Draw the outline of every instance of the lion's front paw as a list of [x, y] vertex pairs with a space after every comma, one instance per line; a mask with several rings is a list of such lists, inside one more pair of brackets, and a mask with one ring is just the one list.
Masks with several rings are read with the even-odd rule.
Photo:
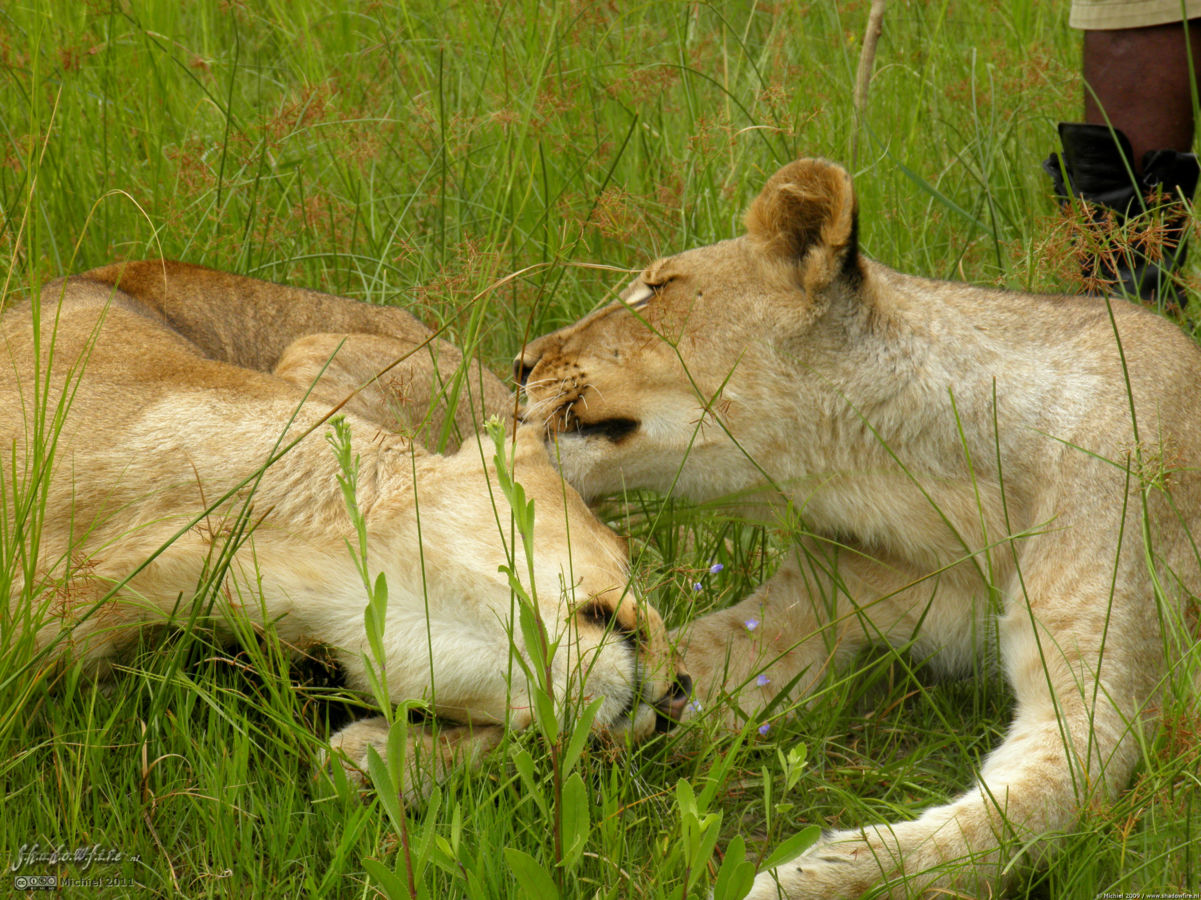
[[719, 721], [735, 731], [770, 708], [772, 715], [787, 712], [807, 693], [821, 673], [822, 667], [796, 648], [788, 645], [761, 613], [727, 610], [703, 618], [676, 631], [673, 635], [682, 653], [684, 666], [693, 680], [694, 695], [686, 711], [686, 718], [703, 717]]
[[389, 729], [388, 721], [382, 716], [353, 722], [330, 736], [328, 753], [323, 755], [321, 762], [323, 766], [331, 762], [340, 764], [350, 779], [363, 786], [369, 785], [368, 764], [368, 749], [373, 746], [381, 758], [385, 758]]
[[892, 869], [887, 851], [882, 847], [875, 847], [861, 835], [843, 833], [824, 837], [798, 857], [772, 870], [759, 873], [747, 900], [834, 900], [857, 897], [873, 885], [882, 881]]
[[872, 896], [897, 900], [951, 896], [975, 896], [988, 891], [988, 875], [996, 861], [994, 854], [969, 854], [954, 826], [946, 827], [931, 819], [868, 827], [860, 831], [831, 832], [792, 861], [757, 876], [748, 900], [831, 900], [855, 898], [875, 887]]
[[[475, 765], [501, 741], [504, 728], [490, 725], [423, 725], [399, 723], [390, 727], [405, 729], [404, 742], [401, 748], [401, 784], [397, 787], [407, 802], [417, 804], [424, 802], [436, 783], [442, 780], [450, 769], [458, 765]], [[387, 760], [391, 729], [384, 717], [376, 717], [355, 722], [331, 736], [329, 757], [339, 763], [352, 780], [366, 787], [371, 784], [368, 772], [368, 755], [373, 746], [382, 760]]]

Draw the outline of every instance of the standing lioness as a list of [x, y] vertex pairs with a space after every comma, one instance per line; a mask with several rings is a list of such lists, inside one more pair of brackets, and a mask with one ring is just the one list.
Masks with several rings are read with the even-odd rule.
[[790, 500], [810, 529], [776, 575], [743, 602], [684, 628], [685, 660], [702, 699], [729, 693], [749, 713], [762, 708], [786, 685], [801, 699], [832, 666], [874, 641], [908, 645], [952, 671], [970, 671], [973, 658], [995, 647], [1017, 698], [1015, 718], [1006, 740], [988, 756], [973, 790], [910, 821], [830, 834], [796, 861], [758, 877], [752, 897], [826, 898], [855, 895], [884, 881], [890, 896], [920, 895], [944, 886], [986, 894], [1000, 882], [1010, 855], [1033, 839], [1071, 827], [1079, 809], [1124, 787], [1138, 758], [1141, 729], [1152, 717], [1170, 653], [1196, 639], [1180, 631], [1188, 601], [1201, 587], [1196, 539], [1201, 540], [1201, 351], [1171, 324], [1126, 302], [1016, 294], [902, 275], [858, 254], [855, 198], [847, 172], [825, 161], [803, 159], [772, 176], [749, 212], [747, 236], [654, 261], [612, 305], [525, 348], [516, 365], [529, 396], [524, 420], [544, 426], [569, 481], [586, 496], [636, 487], [674, 491], [699, 500], [764, 488]]
[[[357, 504], [366, 520], [366, 564], [372, 581], [385, 575], [388, 597], [381, 663], [391, 701], [425, 699], [445, 724], [433, 758], [434, 770], [492, 747], [506, 724], [520, 729], [532, 721], [531, 691], [513, 654], [528, 652], [516, 623], [517, 602], [501, 566], [510, 567], [531, 595], [552, 640], [563, 639], [548, 675], [555, 701], [566, 706], [601, 698], [595, 730], [642, 737], [676, 717], [682, 704], [659, 616], [630, 591], [624, 545], [560, 482], [536, 433], [519, 431], [511, 465], [536, 509], [533, 559], [527, 566], [491, 461], [496, 449], [479, 447], [470, 427], [477, 414], [503, 412], [509, 393], [493, 376], [461, 366], [461, 354], [402, 312], [177, 263], [147, 262], [101, 269], [47, 286], [36, 302], [10, 309], [0, 319], [0, 462], [6, 559], [19, 559], [4, 624], [55, 659], [69, 652], [100, 664], [122, 652], [142, 625], [186, 624], [211, 615], [218, 627], [234, 616], [273, 626], [288, 645], [330, 647], [353, 689], [367, 692], [369, 643], [364, 622], [365, 588], [347, 547], [360, 547], [338, 478], [345, 477], [326, 438], [332, 406], [377, 374], [378, 378], [342, 405], [357, 464]], [[456, 422], [470, 438], [455, 455], [435, 455], [395, 429], [449, 433]], [[355, 762], [387, 734], [378, 719], [353, 725], [335, 739]], [[433, 751], [432, 737], [414, 728], [409, 739]], [[447, 410], [442, 398], [462, 397], [459, 410]], [[411, 771], [419, 789], [429, 775]]]

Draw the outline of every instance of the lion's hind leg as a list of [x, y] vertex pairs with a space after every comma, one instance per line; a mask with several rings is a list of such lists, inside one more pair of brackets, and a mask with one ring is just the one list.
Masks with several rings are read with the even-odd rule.
[[[402, 782], [400, 789], [406, 802], [421, 803], [452, 768], [463, 766], [475, 767], [500, 743], [504, 729], [498, 725], [448, 725], [428, 726], [418, 723], [409, 723], [404, 737]], [[387, 760], [390, 726], [383, 716], [353, 722], [330, 737], [331, 756], [340, 763], [351, 779], [365, 785], [369, 783], [368, 750], [373, 746], [382, 760]], [[398, 723], [395, 727], [407, 727]]]

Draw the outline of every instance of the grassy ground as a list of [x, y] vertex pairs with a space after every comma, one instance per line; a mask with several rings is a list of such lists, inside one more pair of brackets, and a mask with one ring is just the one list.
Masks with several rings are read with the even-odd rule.
[[[601, 302], [623, 278], [604, 267], [637, 267], [651, 255], [730, 236], [767, 173], [801, 154], [848, 160], [854, 122], [849, 99], [868, 3], [372, 2], [81, 2], [16, 0], [0, 9], [0, 264], [6, 297], [30, 284], [117, 258], [174, 257], [410, 308], [503, 371], [523, 338], [572, 320]], [[556, 867], [547, 836], [555, 827], [546, 751], [533, 737], [515, 740], [481, 771], [453, 776], [425, 809], [398, 820], [379, 804], [311, 776], [329, 708], [319, 683], [294, 692], [288, 658], [270, 638], [233, 652], [200, 635], [153, 636], [106, 693], [69, 671], [53, 686], [32, 677], [10, 633], [0, 644], [0, 859], [15, 863], [23, 845], [117, 848], [122, 862], [25, 870], [135, 880], [144, 896], [371, 896], [411, 859], [420, 896], [525, 897], [546, 871], [565, 897], [706, 897], [732, 839], [743, 834], [754, 857], [809, 824], [841, 826], [907, 815], [960, 790], [1007, 726], [1008, 700], [998, 682], [934, 683], [891, 656], [871, 656], [809, 711], [760, 737], [713, 735], [701, 724], [622, 757], [587, 749], [577, 769], [589, 812], [576, 853]], [[1041, 3], [894, 3], [886, 19], [856, 173], [865, 251], [905, 271], [1024, 288], [1072, 288], [1065, 243], [1039, 162], [1054, 147], [1054, 122], [1079, 118], [1078, 37], [1066, 28], [1066, 5]], [[1201, 890], [1201, 792], [1197, 772], [1201, 723], [1181, 686], [1165, 702], [1166, 729], [1149, 745], [1133, 790], [1111, 806], [1090, 811], [1049, 869], [1019, 871], [1018, 896], [1090, 898], [1103, 891]], [[781, 536], [714, 510], [643, 500], [610, 512], [633, 536], [649, 595], [673, 622], [743, 595], [773, 568]], [[0, 594], [21, 560], [15, 536], [0, 532]], [[784, 758], [803, 744], [808, 760], [786, 784]], [[130, 888], [108, 885], [89, 895], [126, 896]]]

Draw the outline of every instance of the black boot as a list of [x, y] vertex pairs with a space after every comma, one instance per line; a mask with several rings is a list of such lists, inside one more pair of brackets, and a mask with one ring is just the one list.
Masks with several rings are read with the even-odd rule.
[[1060, 123], [1058, 127], [1063, 150], [1062, 158], [1053, 152], [1042, 166], [1052, 178], [1056, 195], [1067, 210], [1075, 197], [1082, 201], [1087, 220], [1085, 240], [1077, 243], [1087, 293], [1125, 296], [1164, 306], [1183, 307], [1183, 293], [1174, 275], [1184, 264], [1189, 221], [1185, 201], [1191, 201], [1201, 169], [1194, 154], [1160, 149], [1144, 154], [1142, 174], [1132, 179], [1132, 152], [1126, 135], [1103, 125]]

